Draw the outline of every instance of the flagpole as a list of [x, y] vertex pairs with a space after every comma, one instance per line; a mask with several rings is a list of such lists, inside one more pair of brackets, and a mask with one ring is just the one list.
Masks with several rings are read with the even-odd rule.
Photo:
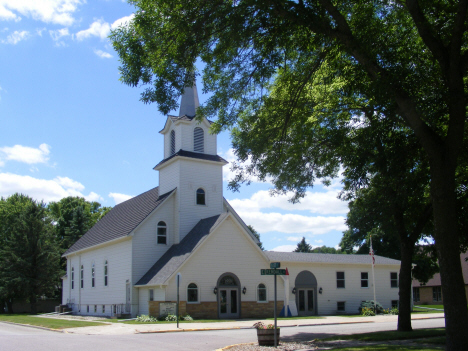
[[374, 252], [372, 246], [372, 237], [370, 234], [370, 251], [372, 266], [373, 285], [374, 301], [374, 313], [377, 314], [376, 307], [376, 303], [377, 303], [376, 299], [375, 284], [375, 280], [374, 267], [375, 263]]

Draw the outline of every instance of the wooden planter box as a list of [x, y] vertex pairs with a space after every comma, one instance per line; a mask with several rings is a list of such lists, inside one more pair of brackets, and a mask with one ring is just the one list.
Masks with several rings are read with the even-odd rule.
[[[257, 329], [257, 332], [258, 342], [260, 346], [274, 346], [274, 335], [275, 329]], [[279, 346], [280, 336], [280, 330], [278, 327], [276, 330], [277, 343]]]

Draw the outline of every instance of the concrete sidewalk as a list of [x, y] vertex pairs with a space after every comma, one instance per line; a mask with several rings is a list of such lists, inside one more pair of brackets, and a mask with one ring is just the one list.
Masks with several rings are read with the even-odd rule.
[[[235, 320], [227, 322], [193, 323], [179, 323], [179, 330], [175, 323], [134, 324], [114, 323], [104, 324], [100, 326], [73, 328], [64, 329], [64, 333], [92, 335], [118, 335], [142, 333], [156, 333], [179, 332], [195, 331], [218, 330], [245, 329], [253, 328], [253, 324], [260, 321], [266, 324], [274, 324], [274, 320], [250, 320]], [[398, 316], [390, 315], [381, 315], [373, 317], [355, 317], [333, 316], [325, 316], [319, 319], [300, 319], [278, 320], [277, 324], [280, 328], [303, 326], [309, 326], [362, 323], [376, 323], [397, 321]], [[444, 313], [432, 313], [430, 314], [424, 314], [412, 315], [412, 320], [440, 318], [444, 318]]]

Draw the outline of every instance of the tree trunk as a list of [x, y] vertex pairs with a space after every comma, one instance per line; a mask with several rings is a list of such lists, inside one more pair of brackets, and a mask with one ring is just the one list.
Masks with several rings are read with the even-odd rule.
[[433, 208], [435, 227], [434, 233], [435, 243], [438, 253], [444, 305], [446, 332], [446, 349], [451, 351], [456, 350], [465, 351], [468, 344], [468, 335], [467, 331], [468, 325], [467, 299], [466, 298], [459, 251], [459, 240], [457, 222], [455, 199], [455, 167], [450, 167], [449, 157], [441, 157], [437, 161], [431, 164], [431, 173], [432, 177], [431, 186], [431, 192], [433, 203]]
[[398, 327], [398, 331], [412, 331], [411, 318], [411, 300], [412, 278], [411, 272], [412, 268], [412, 260], [414, 248], [414, 243], [410, 243], [408, 238], [400, 238], [401, 263], [399, 279], [399, 304]]

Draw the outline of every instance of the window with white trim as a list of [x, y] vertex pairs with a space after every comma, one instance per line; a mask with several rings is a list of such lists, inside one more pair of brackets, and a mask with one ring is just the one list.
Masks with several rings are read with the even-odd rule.
[[391, 272], [390, 274], [390, 278], [391, 288], [398, 288], [398, 273], [396, 272]]
[[176, 154], [175, 153], [175, 132], [173, 129], [170, 134], [170, 155]]
[[361, 272], [361, 288], [367, 288], [369, 287], [368, 276], [368, 272]]
[[105, 305], [102, 305], [102, 313], [105, 313]]
[[154, 301], [154, 289], [149, 289], [149, 301]]
[[267, 290], [265, 284], [261, 283], [260, 283], [257, 288], [257, 301], [260, 302], [267, 302]]
[[167, 244], [167, 227], [165, 222], [164, 221], [160, 221], [158, 224], [157, 229], [157, 244]]
[[97, 305], [94, 305], [94, 313], [97, 313]]
[[87, 313], [89, 313], [89, 305], [87, 305]]
[[187, 302], [192, 303], [198, 302], [198, 287], [195, 283], [191, 283], [188, 285], [187, 292]]
[[71, 270], [71, 289], [74, 289], [74, 267], [72, 267]]
[[395, 308], [399, 308], [399, 301], [397, 300], [391, 300], [391, 305], [392, 309]]
[[108, 286], [108, 261], [106, 260], [104, 264], [104, 286]]
[[93, 262], [91, 272], [91, 286], [94, 287], [95, 287], [95, 265]]
[[198, 127], [197, 126], [194, 130], [194, 152], [198, 152], [203, 153], [204, 151], [204, 132], [202, 128]]
[[343, 301], [338, 301], [337, 304], [337, 311], [340, 312], [344, 312], [345, 310], [345, 302]]
[[196, 190], [196, 204], [199, 205], [206, 205], [205, 197], [205, 193], [204, 189], [200, 188]]
[[345, 273], [343, 272], [336, 272], [336, 280], [337, 288], [345, 288]]
[[83, 265], [81, 265], [80, 278], [80, 285], [82, 289], [84, 286], [84, 269]]

